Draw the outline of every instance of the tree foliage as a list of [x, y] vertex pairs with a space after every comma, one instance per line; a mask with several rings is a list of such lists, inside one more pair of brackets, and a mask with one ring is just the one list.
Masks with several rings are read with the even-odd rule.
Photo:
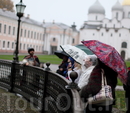
[[11, 11], [13, 12], [14, 10], [14, 5], [12, 1], [10, 0], [0, 0], [0, 7], [1, 9], [5, 8], [6, 10]]

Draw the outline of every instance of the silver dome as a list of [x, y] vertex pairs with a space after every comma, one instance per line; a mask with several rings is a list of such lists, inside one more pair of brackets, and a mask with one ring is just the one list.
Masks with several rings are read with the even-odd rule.
[[105, 10], [103, 6], [100, 4], [98, 0], [89, 8], [89, 9], [88, 13], [91, 14], [89, 13], [94, 13], [105, 14]]
[[116, 3], [112, 8], [112, 10], [118, 10], [123, 11], [123, 7], [122, 6], [119, 2], [118, 0]]

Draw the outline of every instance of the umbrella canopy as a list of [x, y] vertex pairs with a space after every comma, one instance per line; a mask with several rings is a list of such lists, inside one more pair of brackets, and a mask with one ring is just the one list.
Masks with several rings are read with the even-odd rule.
[[63, 59], [63, 56], [65, 56], [69, 57], [69, 55], [65, 53], [65, 52], [61, 50], [58, 50], [53, 53], [61, 59]]
[[109, 67], [118, 73], [118, 76], [121, 81], [125, 84], [126, 84], [127, 74], [127, 70], [126, 65], [124, 61], [120, 55], [116, 50], [115, 48], [109, 45], [103, 43], [96, 40], [90, 40], [88, 41], [82, 41], [82, 43], [92, 51], [99, 59]]
[[64, 45], [60, 46], [64, 52], [65, 52], [77, 62], [81, 64], [83, 64], [84, 61], [83, 60], [87, 54], [83, 51], [80, 49], [74, 46], [70, 45]]
[[89, 50], [91, 49], [89, 49], [85, 46], [83, 44], [79, 44], [74, 46], [82, 50], [88, 55], [92, 55], [95, 54], [91, 51]]

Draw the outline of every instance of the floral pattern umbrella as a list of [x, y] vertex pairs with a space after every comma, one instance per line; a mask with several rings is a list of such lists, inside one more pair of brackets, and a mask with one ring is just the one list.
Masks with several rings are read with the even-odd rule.
[[94, 53], [101, 61], [111, 68], [118, 73], [118, 78], [125, 84], [126, 84], [127, 76], [127, 70], [126, 65], [124, 61], [120, 55], [115, 48], [111, 46], [96, 40], [90, 40], [86, 41], [82, 41], [82, 43]]

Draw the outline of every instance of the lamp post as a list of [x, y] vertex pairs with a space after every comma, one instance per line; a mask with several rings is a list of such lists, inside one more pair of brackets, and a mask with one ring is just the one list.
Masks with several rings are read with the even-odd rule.
[[23, 16], [25, 7], [27, 6], [23, 4], [22, 1], [23, 0], [19, 0], [21, 1], [17, 4], [16, 3], [16, 8], [18, 19], [18, 23], [17, 34], [16, 47], [14, 53], [15, 57], [14, 55], [14, 60], [15, 62], [19, 62], [18, 56], [19, 52], [18, 48], [19, 50], [19, 35], [20, 25], [21, 19], [19, 19]]

